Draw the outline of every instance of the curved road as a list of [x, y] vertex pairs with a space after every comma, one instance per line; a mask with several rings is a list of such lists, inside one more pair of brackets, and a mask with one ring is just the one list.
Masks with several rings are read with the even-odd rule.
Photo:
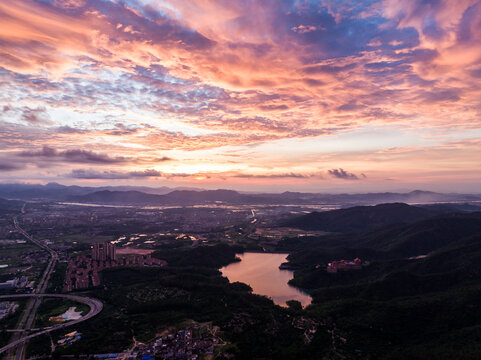
[[[58, 254], [52, 249], [45, 244], [35, 239], [20, 227], [16, 215], [13, 218], [14, 225], [17, 231], [23, 235], [28, 241], [45, 250], [50, 254], [50, 259], [46, 268], [34, 292], [34, 293], [39, 294], [45, 293], [46, 288], [51, 274], [55, 268], [55, 264], [58, 258]], [[29, 330], [34, 322], [37, 310], [40, 305], [40, 298], [32, 298], [28, 303], [21, 319], [17, 327], [19, 329]], [[8, 357], [10, 359], [21, 360], [25, 360], [26, 342], [21, 342], [13, 355], [13, 347]], [[13, 335], [10, 343], [16, 343], [23, 334], [19, 332]], [[25, 203], [21, 210], [23, 215], [25, 212]]]
[[71, 321], [53, 326], [45, 328], [44, 329], [19, 339], [1, 348], [0, 349], [0, 354], [30, 339], [50, 332], [68, 327], [79, 323], [89, 319], [100, 313], [103, 307], [102, 301], [92, 298], [74, 295], [58, 294], [17, 294], [15, 295], [6, 295], [0, 296], [0, 299], [32, 297], [51, 297], [62, 298], [86, 304], [90, 307], [90, 311], [84, 316], [76, 320]]
[[[74, 295], [52, 294], [45, 294], [48, 282], [53, 271], [58, 257], [57, 252], [52, 249], [47, 245], [35, 239], [20, 227], [16, 216], [13, 216], [14, 227], [28, 240], [48, 252], [50, 256], [49, 262], [40, 280], [38, 285], [33, 294], [28, 294], [16, 295], [12, 297], [33, 297], [29, 302], [17, 327], [18, 330], [30, 331], [35, 318], [37, 310], [40, 305], [40, 297], [44, 296], [64, 298], [84, 303], [90, 306], [90, 312], [85, 316], [80, 319], [48, 328], [27, 336], [22, 336], [26, 333], [19, 332], [13, 335], [10, 343], [6, 346], [0, 349], [0, 354], [6, 350], [10, 350], [8, 357], [17, 360], [25, 360], [26, 341], [33, 337], [40, 335], [75, 324], [88, 319], [100, 312], [103, 306], [101, 302], [92, 298], [86, 298]], [[23, 215], [25, 212], [25, 203], [21, 210]], [[14, 356], [13, 351], [17, 345], [19, 345]]]

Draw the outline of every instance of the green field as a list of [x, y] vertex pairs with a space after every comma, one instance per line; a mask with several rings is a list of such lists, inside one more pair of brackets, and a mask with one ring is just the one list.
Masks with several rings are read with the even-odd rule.
[[53, 298], [44, 298], [42, 302], [38, 309], [37, 314], [35, 321], [35, 327], [44, 327], [53, 325], [59, 323], [50, 320], [51, 317], [55, 317], [60, 315], [64, 313], [71, 307], [75, 307], [77, 312], [81, 312], [82, 316], [89, 312], [89, 308], [87, 305], [69, 300]]

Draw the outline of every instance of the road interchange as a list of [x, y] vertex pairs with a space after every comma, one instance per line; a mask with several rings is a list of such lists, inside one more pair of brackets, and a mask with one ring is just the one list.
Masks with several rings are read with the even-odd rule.
[[[9, 344], [0, 349], [0, 354], [6, 351], [9, 351], [7, 358], [18, 360], [25, 360], [26, 342], [30, 339], [50, 332], [56, 330], [82, 322], [98, 314], [102, 310], [103, 304], [98, 300], [91, 298], [74, 295], [54, 294], [45, 294], [46, 289], [51, 275], [54, 270], [58, 257], [57, 252], [49, 247], [45, 244], [35, 239], [20, 227], [16, 216], [13, 220], [16, 230], [24, 236], [28, 240], [48, 252], [50, 256], [49, 261], [36, 288], [32, 294], [21, 294], [0, 296], [0, 299], [5, 298], [16, 298], [28, 297], [32, 298], [28, 302], [14, 334]], [[90, 308], [89, 313], [77, 320], [61, 324], [41, 330], [27, 336], [22, 336], [29, 331], [33, 325], [37, 310], [40, 305], [42, 297], [52, 297], [63, 298], [72, 300], [87, 304]], [[25, 204], [22, 208], [22, 214], [25, 214]], [[18, 345], [15, 355], [12, 353]]]
[[78, 324], [95, 316], [103, 310], [103, 305], [101, 301], [93, 298], [75, 295], [59, 294], [16, 294], [14, 295], [6, 295], [0, 296], [0, 299], [8, 299], [32, 297], [41, 298], [46, 297], [61, 298], [86, 304], [90, 307], [89, 312], [85, 315], [78, 319], [49, 327], [44, 328], [32, 334], [20, 338], [1, 348], [0, 349], [0, 354], [13, 348], [35, 337]]

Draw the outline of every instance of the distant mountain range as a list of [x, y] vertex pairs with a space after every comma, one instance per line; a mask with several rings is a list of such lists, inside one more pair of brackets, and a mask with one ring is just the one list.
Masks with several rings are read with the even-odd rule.
[[8, 199], [31, 200], [62, 201], [85, 203], [125, 205], [191, 205], [221, 203], [228, 204], [240, 204], [253, 205], [258, 204], [277, 205], [281, 204], [304, 205], [327, 205], [331, 204], [344, 206], [367, 205], [396, 202], [411, 203], [466, 202], [475, 201], [481, 201], [481, 195], [461, 194], [445, 194], [419, 190], [406, 193], [389, 193], [343, 194], [333, 194], [286, 192], [278, 194], [269, 193], [257, 194], [247, 194], [231, 190], [207, 190], [187, 188], [176, 188], [162, 187], [158, 188], [125, 186], [90, 187], [66, 186], [55, 183], [50, 183], [46, 185], [18, 184], [0, 184], [0, 197]]
[[73, 202], [88, 203], [92, 203], [126, 205], [172, 205], [177, 204], [182, 205], [211, 203], [215, 202], [232, 203], [242, 203], [243, 196], [235, 191], [225, 190], [209, 190], [201, 191], [179, 190], [173, 191], [167, 194], [163, 195], [148, 194], [140, 191], [116, 191], [102, 190], [85, 195], [70, 196], [65, 199]]
[[70, 196], [75, 196], [86, 195], [95, 192], [107, 190], [110, 191], [136, 191], [151, 194], [163, 195], [178, 190], [203, 190], [189, 187], [177, 187], [173, 188], [164, 186], [155, 188], [154, 187], [134, 186], [114, 186], [94, 187], [66, 186], [53, 182], [45, 185], [33, 184], [20, 184], [16, 183], [8, 184], [0, 184], [0, 197], [15, 199], [29, 200], [31, 199], [54, 200], [64, 200]]

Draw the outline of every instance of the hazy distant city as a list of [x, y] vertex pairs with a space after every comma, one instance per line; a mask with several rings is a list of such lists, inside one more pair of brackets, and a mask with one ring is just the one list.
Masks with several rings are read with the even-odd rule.
[[[378, 355], [395, 358], [398, 350], [410, 358], [417, 358], [427, 353], [450, 359], [459, 352], [445, 349], [453, 344], [447, 338], [478, 324], [477, 316], [461, 317], [467, 307], [475, 306], [479, 272], [474, 264], [481, 252], [477, 250], [481, 232], [481, 195], [427, 192], [351, 194], [241, 194], [233, 191], [175, 190], [160, 197], [131, 188], [127, 190], [69, 187], [56, 184], [40, 185], [0, 184], [0, 222], [0, 299], [1, 351], [6, 358], [189, 359], [316, 358], [368, 358]], [[468, 336], [466, 348], [475, 357], [477, 342]], [[431, 327], [448, 321], [453, 325], [432, 333]], [[379, 347], [380, 339], [388, 339], [390, 346]], [[427, 339], [413, 344], [420, 332]], [[441, 300], [455, 295], [456, 302]], [[431, 313], [431, 317], [420, 316], [419, 311]]]

